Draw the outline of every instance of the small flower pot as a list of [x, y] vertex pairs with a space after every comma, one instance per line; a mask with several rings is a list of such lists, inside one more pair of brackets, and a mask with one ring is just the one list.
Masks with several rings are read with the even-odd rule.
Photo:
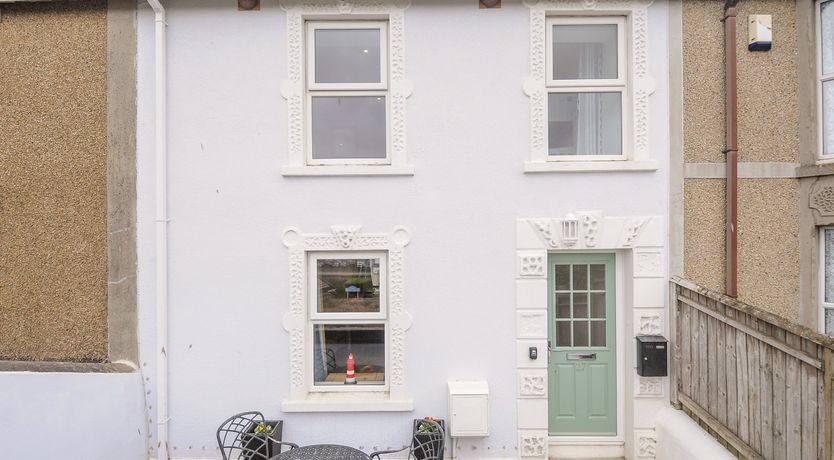
[[[282, 434], [283, 422], [280, 420], [265, 420], [264, 424], [272, 427], [272, 432], [268, 433], [264, 432], [257, 433], [254, 431], [258, 425], [253, 424], [248, 428], [247, 433], [243, 434], [241, 439], [243, 446], [248, 450], [240, 457], [246, 460], [253, 459], [261, 459], [258, 455], [262, 455], [268, 458], [277, 455], [281, 453], [281, 445], [276, 443], [282, 441]], [[256, 456], [253, 452], [258, 454]]]
[[[413, 424], [413, 436], [414, 438], [412, 447], [416, 447], [418, 443], [427, 441], [429, 439], [428, 435], [417, 432], [420, 424], [424, 419], [414, 419]], [[417, 450], [412, 453], [415, 460], [425, 460], [425, 454], [421, 451]], [[445, 420], [441, 419], [434, 419], [442, 428], [444, 436], [444, 441], [446, 431], [445, 424]], [[444, 460], [444, 452], [440, 452], [438, 460]], [[444, 446], [445, 448], [445, 441]]]

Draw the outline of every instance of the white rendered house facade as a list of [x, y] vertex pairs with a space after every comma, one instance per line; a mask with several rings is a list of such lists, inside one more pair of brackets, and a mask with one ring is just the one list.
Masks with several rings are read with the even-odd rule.
[[[488, 435], [454, 438], [454, 454], [460, 459], [542, 458], [573, 455], [655, 458], [654, 416], [669, 403], [668, 377], [640, 378], [635, 371], [635, 335], [669, 335], [667, 290], [669, 161], [668, 4], [662, 1], [504, 1], [500, 8], [479, 8], [477, 1], [262, 1], [258, 11], [242, 11], [226, 0], [173, 0], [166, 2], [168, 243], [167, 427], [170, 458], [219, 458], [213, 435], [218, 423], [233, 413], [254, 408], [285, 422], [284, 439], [301, 444], [328, 442], [352, 445], [366, 451], [402, 446], [410, 437], [411, 419], [432, 416], [447, 419], [447, 382], [478, 381], [489, 383]], [[154, 14], [141, 4], [138, 19], [138, 218], [140, 343], [151, 426], [155, 424], [156, 303]], [[345, 384], [347, 353], [355, 357], [358, 384]], [[148, 455], [158, 457], [155, 438]]]

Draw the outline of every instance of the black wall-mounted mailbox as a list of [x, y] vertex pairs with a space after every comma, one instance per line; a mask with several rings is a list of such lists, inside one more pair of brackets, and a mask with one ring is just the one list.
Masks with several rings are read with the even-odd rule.
[[668, 341], [665, 337], [656, 335], [636, 335], [637, 349], [637, 372], [639, 376], [648, 377], [662, 377], [668, 375], [667, 355]]

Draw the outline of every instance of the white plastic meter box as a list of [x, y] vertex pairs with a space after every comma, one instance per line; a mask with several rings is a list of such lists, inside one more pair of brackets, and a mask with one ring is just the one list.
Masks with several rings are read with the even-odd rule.
[[488, 383], [484, 381], [449, 381], [448, 386], [449, 433], [451, 437], [484, 437], [489, 435], [489, 407], [488, 403], [489, 393]]

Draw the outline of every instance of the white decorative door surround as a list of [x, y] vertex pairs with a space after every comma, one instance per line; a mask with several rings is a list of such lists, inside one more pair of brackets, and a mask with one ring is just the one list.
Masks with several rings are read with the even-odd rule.
[[[516, 277], [518, 454], [521, 459], [547, 459], [552, 446], [548, 431], [547, 341], [547, 312], [548, 302], [546, 260], [548, 252], [615, 252], [619, 260], [618, 268], [624, 272], [616, 279], [623, 284], [621, 302], [622, 321], [625, 327], [624, 342], [618, 344], [621, 353], [618, 359], [624, 360], [624, 390], [620, 397], [626, 398], [624, 432], [620, 434], [627, 458], [641, 459], [654, 458], [654, 436], [653, 420], [657, 411], [668, 404], [665, 398], [669, 378], [640, 378], [634, 370], [634, 336], [638, 334], [666, 334], [667, 275], [664, 261], [666, 241], [664, 219], [659, 216], [608, 217], [597, 211], [579, 211], [562, 218], [543, 218], [521, 219], [517, 220], [516, 251]], [[528, 347], [538, 347], [540, 358], [534, 361], [528, 357]], [[570, 447], [581, 454], [582, 439], [572, 439]], [[614, 445], [595, 439], [590, 444]], [[570, 233], [572, 227], [578, 229], [578, 235]]]

